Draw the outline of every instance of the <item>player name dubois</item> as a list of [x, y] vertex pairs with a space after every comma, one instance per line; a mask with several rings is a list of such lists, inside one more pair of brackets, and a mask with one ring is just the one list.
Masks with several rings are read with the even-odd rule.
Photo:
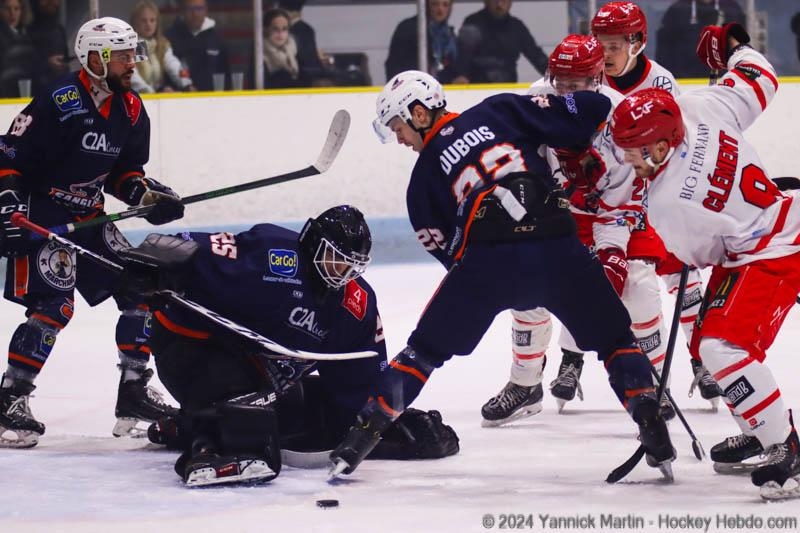
[[[461, 137], [455, 140], [444, 149], [439, 157], [442, 170], [448, 175], [453, 166], [469, 153], [472, 148], [486, 141], [495, 139], [495, 135], [488, 126], [481, 126], [470, 130], [461, 135]], [[448, 135], [448, 125], [441, 130], [441, 135]], [[450, 127], [452, 133], [452, 125]]]

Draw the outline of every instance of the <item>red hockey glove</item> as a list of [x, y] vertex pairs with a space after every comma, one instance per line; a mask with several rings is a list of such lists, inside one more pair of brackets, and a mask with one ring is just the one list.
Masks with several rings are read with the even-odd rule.
[[594, 189], [598, 181], [606, 172], [606, 167], [601, 155], [591, 146], [582, 150], [558, 149], [554, 149], [562, 172], [570, 184], [583, 191], [589, 191]]
[[697, 55], [701, 62], [713, 70], [723, 70], [727, 68], [727, 61], [731, 52], [729, 38], [733, 38], [740, 44], [746, 44], [750, 42], [749, 35], [742, 25], [736, 22], [732, 22], [722, 26], [711, 25], [705, 26], [701, 32], [698, 42], [696, 50]]
[[625, 253], [619, 248], [614, 247], [598, 250], [596, 253], [604, 269], [605, 274], [609, 280], [618, 296], [622, 295], [629, 269]]

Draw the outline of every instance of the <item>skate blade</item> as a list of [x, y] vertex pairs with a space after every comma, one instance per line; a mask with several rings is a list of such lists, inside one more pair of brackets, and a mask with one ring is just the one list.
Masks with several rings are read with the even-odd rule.
[[121, 437], [142, 438], [147, 437], [147, 427], [143, 428], [136, 426], [140, 422], [149, 426], [151, 422], [146, 421], [135, 418], [119, 417], [112, 431], [113, 437]]
[[522, 419], [532, 416], [541, 412], [543, 408], [541, 402], [523, 407], [513, 413], [507, 418], [495, 420], [491, 420], [483, 419], [481, 423], [481, 427], [497, 427]]
[[777, 501], [791, 499], [800, 498], [800, 476], [788, 478], [782, 487], [775, 481], [769, 481], [760, 487], [760, 494], [763, 499], [769, 501]]
[[563, 412], [564, 408], [568, 401], [560, 398], [559, 398], [555, 401], [557, 401], [557, 407], [559, 415]]
[[349, 464], [341, 458], [336, 458], [338, 459], [333, 459], [333, 464], [328, 473], [328, 481], [334, 481], [341, 475], [349, 468]]
[[717, 413], [719, 409], [720, 398], [719, 397], [715, 397], [708, 400], [711, 404], [711, 412], [713, 413]]
[[37, 445], [39, 434], [29, 430], [16, 430], [10, 429], [0, 426], [0, 448], [9, 448], [20, 449], [31, 448]]
[[663, 482], [668, 483], [674, 483], [674, 475], [672, 467], [672, 460], [670, 460], [659, 464], [658, 463], [657, 467], [662, 474], [663, 478]]
[[742, 475], [750, 473], [757, 468], [765, 464], [765, 459], [761, 456], [756, 456], [741, 462], [731, 463], [713, 462], [713, 468], [716, 473], [723, 475]]
[[217, 477], [217, 471], [212, 467], [203, 468], [193, 471], [187, 478], [185, 483], [187, 487], [202, 487], [225, 484], [253, 484], [268, 481], [276, 476], [275, 472], [270, 468], [265, 461], [257, 460], [247, 460], [245, 461], [239, 461], [239, 473], [234, 475], [229, 475], [221, 477]]

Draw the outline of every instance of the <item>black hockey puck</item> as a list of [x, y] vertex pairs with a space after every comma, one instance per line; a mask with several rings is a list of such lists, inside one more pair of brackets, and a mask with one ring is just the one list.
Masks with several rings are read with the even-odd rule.
[[322, 499], [316, 501], [316, 505], [321, 508], [334, 508], [339, 506], [339, 501], [335, 499]]

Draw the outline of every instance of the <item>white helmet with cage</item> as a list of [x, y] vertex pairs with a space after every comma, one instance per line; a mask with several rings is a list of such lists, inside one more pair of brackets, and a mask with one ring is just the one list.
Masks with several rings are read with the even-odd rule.
[[[104, 79], [108, 73], [107, 65], [110, 60], [112, 51], [129, 50], [134, 50], [134, 61], [139, 62], [147, 59], [146, 45], [141, 41], [133, 28], [125, 21], [112, 17], [104, 17], [88, 21], [82, 25], [77, 34], [74, 49], [77, 58], [88, 74], [98, 79]], [[99, 76], [89, 68], [89, 54], [93, 51], [98, 53], [103, 65], [103, 75]]]
[[394, 117], [399, 117], [411, 126], [411, 114], [410, 109], [414, 103], [418, 103], [430, 110], [440, 109], [446, 106], [444, 91], [441, 85], [433, 76], [421, 71], [409, 70], [400, 73], [391, 78], [378, 96], [376, 108], [377, 118], [372, 122], [376, 133], [383, 143], [392, 141], [392, 133], [387, 126]]

